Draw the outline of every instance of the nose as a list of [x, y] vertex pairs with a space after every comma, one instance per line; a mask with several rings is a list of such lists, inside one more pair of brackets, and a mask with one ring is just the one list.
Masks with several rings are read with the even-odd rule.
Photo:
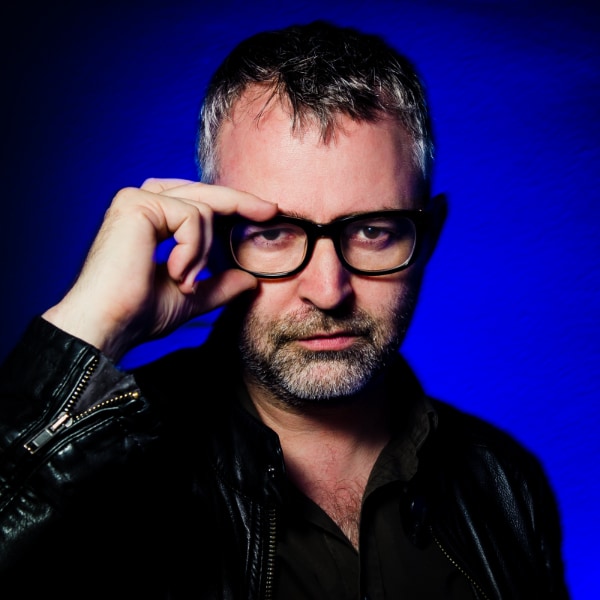
[[344, 268], [337, 255], [332, 240], [325, 238], [321, 238], [316, 241], [312, 255], [308, 264], [298, 275], [298, 292], [303, 300], [312, 304], [322, 310], [333, 310], [345, 302], [353, 293], [351, 282], [351, 273]]

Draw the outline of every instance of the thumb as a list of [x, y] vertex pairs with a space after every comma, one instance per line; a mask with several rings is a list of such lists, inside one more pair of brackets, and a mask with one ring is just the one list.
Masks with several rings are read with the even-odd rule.
[[244, 271], [237, 269], [229, 269], [204, 279], [201, 279], [196, 282], [194, 294], [190, 299], [193, 305], [193, 313], [192, 317], [208, 312], [227, 303], [237, 296], [246, 291], [256, 288], [258, 281], [254, 276]]

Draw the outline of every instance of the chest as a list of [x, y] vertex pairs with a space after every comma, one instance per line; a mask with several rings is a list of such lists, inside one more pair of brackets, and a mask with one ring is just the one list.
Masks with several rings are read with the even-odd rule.
[[291, 598], [334, 597], [341, 600], [368, 597], [372, 600], [380, 598], [449, 598], [455, 600], [467, 600], [475, 597], [468, 581], [456, 568], [432, 538], [424, 547], [416, 548], [405, 535], [399, 508], [399, 491], [392, 486], [369, 497], [353, 516], [357, 537], [355, 545], [342, 527], [320, 507], [300, 493], [295, 494], [289, 506], [284, 512], [281, 523], [277, 562], [279, 569], [277, 598]]

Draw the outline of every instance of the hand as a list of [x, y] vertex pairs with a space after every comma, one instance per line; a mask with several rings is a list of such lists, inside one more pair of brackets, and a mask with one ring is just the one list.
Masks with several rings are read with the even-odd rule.
[[[205, 266], [212, 241], [214, 215], [238, 213], [253, 220], [264, 220], [276, 215], [277, 206], [249, 194], [224, 187], [176, 179], [147, 179], [140, 188], [126, 188], [118, 192], [112, 202], [75, 283], [61, 302], [45, 312], [43, 316], [58, 327], [92, 344], [116, 360], [139, 343], [168, 333], [187, 320], [224, 304], [242, 292], [256, 286], [257, 281], [253, 276], [238, 269], [232, 269], [198, 281], [197, 276]], [[175, 242], [165, 264], [157, 264], [155, 258], [158, 244], [172, 236]]]

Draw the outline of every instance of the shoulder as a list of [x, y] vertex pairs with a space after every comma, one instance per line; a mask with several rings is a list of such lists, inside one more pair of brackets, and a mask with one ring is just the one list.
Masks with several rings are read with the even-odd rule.
[[477, 488], [483, 487], [494, 493], [506, 492], [510, 489], [514, 495], [540, 495], [544, 497], [551, 496], [550, 486], [541, 462], [537, 456], [521, 441], [507, 431], [485, 419], [459, 409], [449, 404], [436, 399], [429, 399], [437, 414], [437, 425], [423, 453], [423, 465], [437, 472], [440, 478], [447, 481], [452, 480], [456, 484]]
[[[430, 400], [437, 413], [437, 425], [422, 450], [415, 492], [423, 495], [433, 529], [446, 546], [468, 562], [492, 573], [502, 597], [515, 597], [515, 589], [530, 590], [526, 597], [537, 597], [541, 589], [548, 589], [547, 597], [563, 597], [563, 567], [560, 553], [562, 536], [557, 502], [543, 467], [537, 456], [511, 434], [490, 422], [440, 401]], [[498, 553], [498, 548], [504, 548], [506, 552]]]
[[522, 442], [513, 435], [490, 421], [460, 409], [438, 399], [428, 398], [437, 416], [437, 421], [435, 429], [435, 436], [441, 441], [447, 442], [452, 439], [452, 448], [463, 449], [477, 447], [514, 455], [530, 454]]

